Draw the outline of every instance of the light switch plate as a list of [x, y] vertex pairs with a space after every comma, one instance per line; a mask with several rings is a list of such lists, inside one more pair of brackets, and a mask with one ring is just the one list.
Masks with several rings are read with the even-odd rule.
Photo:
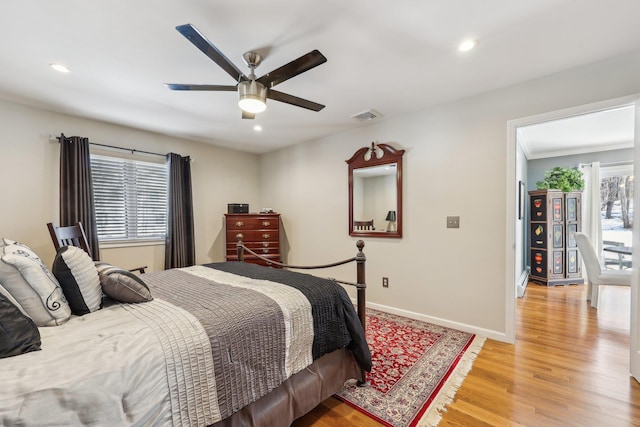
[[458, 216], [448, 216], [447, 219], [447, 228], [459, 228], [459, 221], [460, 217]]

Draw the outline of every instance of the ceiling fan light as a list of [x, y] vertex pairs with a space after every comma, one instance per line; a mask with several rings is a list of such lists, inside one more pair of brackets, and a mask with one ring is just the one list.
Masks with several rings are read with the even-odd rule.
[[258, 82], [254, 81], [244, 81], [239, 83], [238, 87], [239, 99], [239, 106], [242, 110], [253, 114], [262, 112], [266, 110], [266, 90], [265, 86]]
[[264, 101], [258, 98], [255, 98], [248, 96], [243, 97], [239, 101], [239, 107], [244, 111], [249, 113], [253, 113], [253, 114], [262, 112], [266, 110], [266, 105]]
[[55, 70], [62, 73], [69, 73], [70, 71], [68, 67], [63, 64], [57, 63], [52, 63], [48, 65]]
[[477, 41], [473, 39], [467, 39], [465, 40], [459, 44], [458, 49], [458, 50], [462, 52], [466, 52], [472, 50], [477, 45]]

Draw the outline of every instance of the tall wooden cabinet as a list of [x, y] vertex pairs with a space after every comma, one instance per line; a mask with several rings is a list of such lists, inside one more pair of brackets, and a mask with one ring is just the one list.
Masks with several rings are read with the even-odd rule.
[[[277, 262], [282, 262], [280, 250], [280, 214], [276, 213], [262, 214], [251, 213], [239, 214], [225, 214], [226, 234], [226, 261], [237, 261], [237, 254], [236, 243], [239, 235], [242, 235], [242, 239], [245, 246], [255, 252], [262, 256]], [[250, 254], [245, 252], [243, 261], [256, 264], [267, 265], [266, 262]]]
[[531, 269], [529, 281], [548, 286], [575, 284], [580, 284], [584, 282], [581, 272], [581, 263], [577, 246], [573, 233], [581, 230], [581, 192], [574, 192], [564, 193], [558, 190], [534, 190], [529, 192], [530, 202], [530, 261]]

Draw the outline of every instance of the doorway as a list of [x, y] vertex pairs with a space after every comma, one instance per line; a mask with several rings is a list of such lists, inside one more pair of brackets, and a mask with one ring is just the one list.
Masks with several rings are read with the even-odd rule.
[[[518, 162], [516, 168], [522, 167], [527, 190], [535, 190], [537, 182], [544, 179], [545, 173], [556, 167], [581, 170], [586, 185], [582, 195], [582, 229], [591, 239], [600, 257], [606, 259], [608, 269], [618, 266], [628, 266], [631, 257], [621, 255], [618, 263], [612, 262], [617, 253], [604, 251], [602, 245], [631, 247], [631, 229], [633, 222], [629, 215], [633, 210], [633, 159], [635, 106], [631, 104], [593, 111], [567, 117], [562, 117], [517, 127], [517, 145], [523, 152], [524, 161]], [[521, 250], [525, 266], [530, 265], [527, 223], [529, 219], [525, 214]], [[522, 297], [524, 290], [519, 288], [518, 296]]]
[[[640, 138], [636, 130], [640, 121], [640, 96], [635, 95], [626, 97], [538, 115], [508, 122], [507, 169], [507, 275], [506, 289], [507, 319], [507, 335], [515, 340], [515, 313], [516, 285], [526, 265], [515, 261], [523, 256], [525, 248], [525, 230], [526, 220], [518, 219], [517, 213], [519, 206], [518, 192], [520, 191], [519, 181], [526, 180], [527, 170], [526, 141], [518, 141], [518, 130], [523, 127], [573, 117], [581, 116], [590, 113], [631, 106], [634, 110], [633, 158], [637, 164], [640, 159]], [[630, 327], [631, 337], [631, 373], [636, 379], [640, 378], [640, 329], [638, 325], [640, 302], [637, 286], [638, 276], [637, 269], [634, 269], [631, 291], [631, 323]], [[632, 240], [635, 254], [640, 257], [638, 250], [640, 241], [638, 230], [638, 212], [634, 212]]]

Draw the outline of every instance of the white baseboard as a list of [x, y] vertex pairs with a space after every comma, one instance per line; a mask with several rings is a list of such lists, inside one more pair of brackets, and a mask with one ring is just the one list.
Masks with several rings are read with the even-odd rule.
[[516, 284], [516, 294], [518, 298], [522, 298], [524, 295], [528, 283], [529, 271], [527, 267], [521, 274]]
[[509, 342], [506, 338], [506, 334], [502, 332], [480, 328], [474, 326], [456, 322], [452, 322], [446, 319], [426, 315], [375, 303], [367, 302], [367, 307], [377, 310], [425, 322], [432, 323], [437, 325], [459, 330], [503, 342]]

